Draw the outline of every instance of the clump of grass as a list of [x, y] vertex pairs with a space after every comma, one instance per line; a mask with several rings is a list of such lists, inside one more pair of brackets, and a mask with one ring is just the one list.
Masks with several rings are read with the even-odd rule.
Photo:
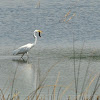
[[19, 92], [18, 91], [13, 94], [12, 98], [10, 98], [11, 96], [11, 94], [10, 94], [6, 97], [1, 89], [0, 90], [1, 94], [0, 95], [0, 100], [20, 100], [19, 96]]
[[[74, 99], [71, 95], [67, 95], [67, 91], [70, 91], [70, 89], [74, 82], [74, 80], [68, 85], [65, 86], [61, 85], [58, 84], [60, 79], [59, 80], [60, 76], [60, 72], [58, 72], [58, 75], [56, 80], [55, 81], [54, 85], [46, 85], [45, 82], [46, 78], [48, 74], [60, 61], [57, 62], [49, 68], [45, 74], [44, 78], [43, 76], [42, 79], [42, 80], [39, 85], [36, 89], [36, 90], [30, 93], [24, 100], [75, 100], [77, 99], [78, 100], [93, 100], [94, 98], [95, 97], [95, 100], [99, 100], [100, 98], [99, 94], [98, 96], [96, 96], [95, 95], [96, 92], [99, 88], [100, 84], [99, 82], [100, 78], [100, 74], [97, 74], [93, 76], [94, 75], [90, 75], [93, 77], [90, 77], [89, 81], [88, 79], [88, 83], [87, 87], [84, 85], [85, 83], [83, 83], [82, 89], [80, 94], [75, 96]], [[3, 100], [20, 100], [20, 93], [17, 91], [16, 90], [13, 94], [13, 91], [6, 97], [1, 88], [0, 90], [0, 99]], [[95, 87], [93, 92], [88, 98], [88, 91], [90, 87], [93, 83], [93, 82], [97, 82], [95, 83]], [[12, 88], [13, 87], [16, 73], [17, 72], [17, 68], [16, 68], [12, 84]], [[43, 89], [47, 89], [49, 91], [47, 92], [48, 93], [42, 94]], [[84, 78], [84, 82], [86, 81], [86, 76]], [[67, 98], [65, 99], [64, 98], [64, 96], [67, 96]], [[52, 88], [52, 92], [50, 91], [51, 89], [49, 88]], [[86, 72], [85, 76], [87, 73], [87, 70]]]
[[[41, 79], [40, 83], [39, 84], [36, 89], [36, 90], [33, 91], [29, 94], [27, 96], [24, 100], [65, 100], [67, 99], [68, 100], [93, 100], [95, 97], [95, 100], [99, 100], [100, 98], [100, 96], [95, 96], [96, 91], [99, 89], [100, 85], [99, 81], [100, 79], [100, 73], [98, 73], [94, 75], [91, 74], [90, 78], [88, 79], [87, 86], [86, 84], [85, 86], [87, 77], [88, 73], [87, 75], [89, 69], [90, 61], [90, 59], [88, 63], [88, 64], [84, 78], [82, 86], [81, 91], [82, 92], [78, 93], [79, 76], [81, 72], [80, 70], [81, 64], [81, 59], [82, 59], [81, 57], [83, 49], [83, 46], [80, 54], [78, 69], [77, 74], [76, 72], [75, 53], [75, 45], [73, 45], [74, 57], [74, 79], [70, 84], [65, 86], [61, 85], [58, 84], [60, 79], [59, 80], [60, 76], [60, 71], [58, 74], [57, 79], [56, 79], [54, 84], [52, 85], [47, 85], [45, 84], [46, 80], [47, 77], [50, 71], [61, 62], [62, 62], [63, 59], [62, 59], [59, 61], [55, 63], [49, 68]], [[11, 91], [7, 97], [1, 88], [0, 91], [0, 99], [3, 100], [20, 100], [20, 93], [17, 91], [13, 92], [13, 89], [15, 80], [17, 77], [16, 75], [18, 66], [17, 66], [15, 71], [13, 80], [11, 86], [12, 86]], [[75, 83], [75, 91], [76, 95], [74, 97], [70, 95], [67, 95], [67, 91], [71, 91], [70, 90], [74, 83]], [[95, 83], [95, 86], [93, 91], [90, 96], [88, 96], [88, 92], [90, 88], [93, 83]], [[42, 93], [43, 89], [47, 89], [48, 92], [44, 94]], [[65, 99], [64, 98], [64, 96], [67, 96], [67, 98]], [[39, 67], [39, 63], [38, 61], [38, 65]], [[8, 90], [7, 88], [6, 92]], [[52, 88], [52, 93], [51, 91]]]
[[[60, 73], [59, 71], [55, 84], [53, 85], [47, 85], [43, 84], [38, 86], [38, 88], [33, 92], [28, 95], [24, 100], [65, 100], [63, 97], [64, 95], [68, 95], [67, 94], [66, 92], [71, 90], [70, 89], [73, 84], [73, 82], [72, 82], [68, 85], [67, 86], [63, 86], [58, 84]], [[89, 82], [88, 86], [84, 89], [85, 91], [81, 93], [81, 94], [77, 96], [77, 100], [94, 100], [93, 99], [96, 92], [99, 87], [100, 84], [98, 84], [100, 76], [96, 75], [89, 81]], [[11, 95], [10, 93], [6, 98], [2, 90], [0, 88], [0, 99], [3, 100], [20, 100], [20, 96], [18, 95], [20, 95], [18, 91], [14, 91], [16, 92], [12, 94], [12, 99], [11, 97], [10, 99]], [[87, 94], [90, 87], [93, 82], [95, 81], [95, 80], [97, 76], [97, 81], [93, 92], [90, 97], [87, 97]], [[42, 95], [42, 94], [41, 90], [45, 88], [47, 88], [48, 91], [49, 92], [44, 94], [46, 95]], [[66, 100], [72, 100], [76, 100], [76, 97], [72, 99], [72, 98], [71, 96], [67, 96]], [[97, 96], [96, 95], [95, 100], [99, 100], [100, 98], [100, 96]], [[51, 93], [50, 93], [50, 88], [54, 88], [52, 90], [54, 91]], [[57, 91], [57, 88], [59, 88], [58, 91]], [[56, 91], [58, 92], [57, 94]], [[81, 96], [81, 99], [80, 98]]]

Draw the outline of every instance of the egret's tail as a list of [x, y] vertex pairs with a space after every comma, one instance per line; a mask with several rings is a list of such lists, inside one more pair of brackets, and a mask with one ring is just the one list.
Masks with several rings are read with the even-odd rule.
[[14, 50], [13, 53], [13, 55], [17, 55], [17, 50]]

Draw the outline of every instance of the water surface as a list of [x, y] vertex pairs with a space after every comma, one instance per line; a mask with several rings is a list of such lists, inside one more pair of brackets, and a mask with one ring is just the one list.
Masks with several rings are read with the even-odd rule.
[[[15, 71], [17, 71], [15, 77], [13, 92], [17, 89], [20, 93], [20, 98], [22, 99], [26, 97], [29, 93], [36, 89], [36, 87], [39, 83], [40, 79], [37, 77], [44, 76], [46, 71], [54, 64], [57, 62], [59, 62], [50, 72], [48, 76], [47, 75], [46, 85], [50, 85], [55, 84], [56, 79], [59, 71], [60, 73], [59, 84], [62, 85], [67, 85], [71, 83], [74, 79], [73, 68], [74, 64], [73, 53], [73, 40], [76, 53], [75, 51], [76, 57], [76, 69], [78, 68], [80, 56], [81, 49], [83, 48], [81, 66], [81, 71], [79, 79], [80, 79], [79, 86], [79, 88], [81, 88], [86, 70], [89, 62], [90, 60], [88, 76], [87, 81], [91, 74], [91, 72], [94, 77], [96, 75], [95, 74], [100, 72], [100, 57], [99, 59], [100, 51], [100, 44], [99, 46], [100, 38], [100, 17], [99, 19], [100, 13], [100, 5], [99, 7], [100, 1], [98, 0], [90, 0], [92, 1], [85, 0], [81, 1], [77, 0], [67, 0], [69, 1], [61, 0], [50, 0], [52, 1], [46, 0], [41, 0], [40, 3], [40, 9], [38, 6], [38, 1], [36, 0], [16, 0], [18, 1], [12, 0], [14, 1], [10, 0], [1, 0], [0, 3], [0, 59], [0, 88], [7, 92], [8, 95], [11, 91], [12, 83], [12, 81], [14, 77]], [[20, 56], [12, 56], [12, 51], [20, 46], [21, 46], [30, 42], [34, 42], [34, 38], [32, 37], [34, 29], [39, 29], [43, 31], [42, 37], [40, 39], [38, 36], [38, 40], [37, 44], [29, 53], [30, 58], [27, 60], [25, 55], [24, 59], [26, 60], [20, 60]], [[71, 89], [66, 93], [69, 95], [74, 95], [74, 84], [73, 84]], [[63, 21], [66, 14], [66, 13], [71, 10], [70, 14], [67, 17], [65, 22]], [[89, 90], [90, 95], [93, 88]], [[74, 13], [77, 16], [72, 17]], [[68, 21], [71, 17], [73, 18], [69, 21]], [[44, 95], [46, 92], [46, 90], [44, 90]], [[6, 91], [7, 87], [9, 89]], [[97, 92], [100, 94], [100, 91]]]

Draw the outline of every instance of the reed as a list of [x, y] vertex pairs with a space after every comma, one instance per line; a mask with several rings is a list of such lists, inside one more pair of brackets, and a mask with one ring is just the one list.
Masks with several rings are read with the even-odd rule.
[[[59, 72], [56, 81], [55, 79], [55, 84], [53, 85], [42, 85], [37, 88], [34, 92], [34, 94], [32, 93], [25, 98], [25, 100], [71, 100], [76, 100], [76, 96], [74, 99], [71, 99], [71, 96], [69, 96], [65, 99], [63, 97], [64, 95], [68, 95], [65, 93], [68, 91], [70, 91], [70, 89], [73, 84], [73, 82], [72, 82], [68, 85], [67, 86], [57, 85], [59, 80], [60, 72]], [[78, 99], [83, 100], [93, 100], [95, 94], [100, 85], [99, 81], [100, 75], [96, 75], [98, 74], [94, 75], [92, 79], [90, 81], [84, 92], [78, 96], [77, 95], [77, 100], [80, 100]], [[7, 98], [5, 96], [2, 90], [0, 89], [1, 92], [0, 95], [1, 100], [20, 100], [20, 93], [18, 91], [14, 91], [16, 92], [12, 94], [12, 98], [10, 98], [11, 96], [11, 94], [8, 95]], [[87, 97], [87, 95], [89, 88], [94, 81], [96, 81], [95, 87], [93, 92], [90, 97]], [[41, 94], [43, 93], [39, 91], [42, 91], [42, 89], [46, 88], [48, 89], [48, 93], [44, 95]], [[95, 100], [99, 100], [100, 98], [99, 94], [98, 96], [95, 97]], [[50, 88], [51, 88], [53, 87], [52, 91], [53, 89], [53, 91], [54, 92], [50, 93]], [[55, 89], [58, 88], [59, 88], [58, 91]], [[59, 93], [56, 94], [55, 90], [56, 91]], [[82, 96], [81, 99], [80, 98], [80, 96]], [[96, 80], [97, 77], [97, 82]], [[60, 89], [63, 88], [62, 90]]]
[[[96, 91], [98, 90], [100, 86], [100, 81], [99, 83], [100, 77], [100, 73], [96, 73], [95, 75], [91, 74], [90, 78], [88, 80], [87, 84], [88, 84], [87, 86], [85, 85], [87, 77], [88, 70], [90, 65], [90, 59], [88, 63], [88, 64], [84, 78], [83, 83], [81, 90], [81, 91], [78, 96], [78, 92], [77, 92], [79, 88], [78, 87], [79, 80], [79, 76], [81, 72], [80, 68], [81, 66], [81, 57], [83, 49], [84, 43], [83, 45], [80, 53], [80, 57], [79, 61], [78, 70], [76, 71], [75, 49], [75, 44], [73, 44], [73, 49], [74, 59], [73, 57], [74, 63], [74, 75], [77, 75], [73, 77], [75, 78], [70, 84], [66, 85], [59, 85], [60, 77], [60, 72], [58, 72], [58, 74], [57, 79], [56, 79], [54, 84], [52, 85], [47, 85], [45, 84], [47, 76], [48, 76], [49, 72], [51, 72], [55, 66], [61, 62], [62, 62], [63, 59], [62, 59], [55, 63], [49, 68], [41, 79], [40, 83], [36, 89], [37, 90], [32, 91], [31, 93], [26, 96], [24, 100], [93, 100], [95, 97], [95, 100], [99, 100], [100, 98], [100, 96], [99, 95], [95, 96]], [[12, 85], [11, 89], [11, 93], [6, 96], [5, 92], [3, 92], [4, 88], [5, 88], [4, 86], [3, 91], [1, 88], [0, 90], [1, 94], [0, 92], [0, 99], [3, 100], [20, 100], [20, 93], [17, 91], [13, 92], [13, 90], [15, 79], [19, 76], [16, 76], [18, 66], [17, 66], [15, 71], [13, 80], [11, 85]], [[67, 91], [71, 91], [70, 90], [73, 85], [73, 84], [76, 80], [75, 87], [76, 85], [75, 90], [76, 95], [73, 99], [73, 96], [69, 95], [67, 95]], [[90, 96], [88, 96], [88, 92], [90, 88], [90, 86], [93, 84], [95, 84], [94, 90]], [[42, 93], [43, 89], [47, 89], [48, 92], [44, 94]], [[64, 99], [64, 96], [66, 96], [68, 97]], [[9, 86], [6, 91], [10, 88]], [[39, 65], [39, 60], [38, 62], [38, 67]], [[52, 93], [51, 91], [52, 88]], [[64, 59], [66, 59], [65, 57]]]
[[[76, 95], [75, 100], [93, 100], [95, 94], [98, 89], [99, 89], [100, 85], [99, 81], [100, 79], [100, 73], [97, 74], [96, 72], [96, 74], [93, 78], [92, 80], [91, 78], [91, 82], [90, 80], [88, 87], [86, 88], [86, 92], [85, 89], [86, 86], [85, 85], [87, 77], [90, 64], [90, 58], [88, 64], [84, 78], [83, 83], [81, 90], [81, 92], [79, 96], [77, 95], [78, 91], [77, 93], [78, 89], [79, 77], [81, 70], [80, 71], [81, 63], [81, 57], [84, 45], [84, 41], [83, 44], [82, 49], [81, 50], [79, 62], [78, 71], [76, 71], [76, 62], [75, 58], [76, 60], [75, 55], [75, 43], [74, 39], [75, 41], [74, 36], [74, 32], [73, 35], [73, 49], [74, 63], [74, 72], [75, 86], [75, 91]], [[88, 93], [89, 88], [94, 81], [96, 81], [96, 82], [93, 93], [91, 94], [90, 98], [88, 98], [86, 97]], [[94, 80], [97, 78], [96, 77], [98, 77], [97, 80], [98, 81]], [[93, 56], [92, 57], [93, 59]]]

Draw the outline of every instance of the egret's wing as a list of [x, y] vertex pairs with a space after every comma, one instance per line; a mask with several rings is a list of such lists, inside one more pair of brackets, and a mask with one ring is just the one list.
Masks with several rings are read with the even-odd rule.
[[26, 46], [28, 45], [23, 45], [25, 46], [20, 47], [17, 49], [13, 51], [13, 55], [22, 54], [27, 53], [30, 48], [31, 47]]

